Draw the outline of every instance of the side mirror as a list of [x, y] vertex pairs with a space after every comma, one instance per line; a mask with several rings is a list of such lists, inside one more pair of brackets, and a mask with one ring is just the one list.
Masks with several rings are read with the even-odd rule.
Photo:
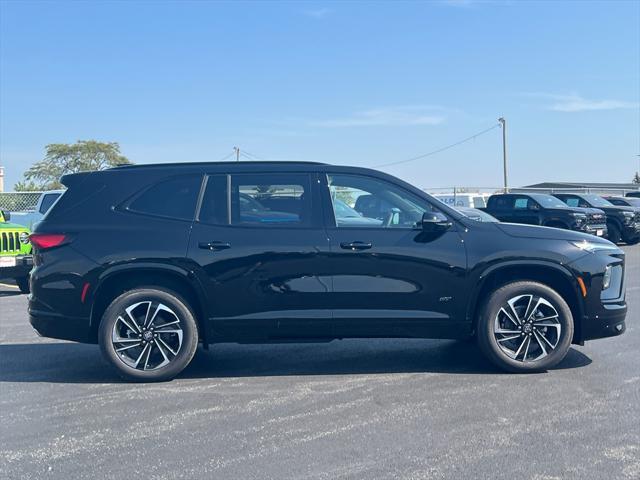
[[6, 222], [10, 221], [11, 217], [11, 216], [10, 212], [3, 210], [0, 213], [1, 213], [4, 220]]
[[448, 230], [452, 226], [452, 222], [443, 214], [438, 212], [425, 212], [422, 217], [421, 224], [423, 231], [428, 232], [440, 232]]

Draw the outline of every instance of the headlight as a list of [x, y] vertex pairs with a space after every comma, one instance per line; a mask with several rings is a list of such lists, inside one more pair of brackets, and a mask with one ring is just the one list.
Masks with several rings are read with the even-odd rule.
[[625, 211], [626, 212], [622, 212], [622, 213], [624, 217], [625, 224], [629, 224], [633, 223], [634, 218], [635, 214], [633, 212], [629, 212]]
[[21, 232], [19, 236], [19, 239], [22, 244], [29, 244], [30, 242], [29, 238], [29, 234], [25, 232]]
[[605, 290], [609, 288], [611, 283], [611, 279], [612, 267], [611, 265], [607, 265], [605, 269], [605, 272], [603, 278], [603, 290]]
[[571, 213], [569, 214], [575, 218], [577, 218], [586, 219], [587, 215], [580, 213]]
[[611, 243], [598, 243], [584, 240], [577, 242], [570, 242], [571, 244], [580, 249], [588, 252], [607, 251], [617, 252], [621, 250], [615, 245]]

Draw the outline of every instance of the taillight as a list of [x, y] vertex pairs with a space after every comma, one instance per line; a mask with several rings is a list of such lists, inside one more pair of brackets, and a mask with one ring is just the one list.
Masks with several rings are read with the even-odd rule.
[[70, 240], [70, 236], [66, 234], [37, 233], [36, 233], [32, 233], [29, 238], [33, 246], [37, 249], [42, 250], [57, 247], [69, 242]]

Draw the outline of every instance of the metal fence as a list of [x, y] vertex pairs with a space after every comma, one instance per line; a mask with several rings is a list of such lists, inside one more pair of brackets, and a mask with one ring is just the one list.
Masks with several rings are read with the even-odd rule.
[[40, 197], [43, 192], [34, 192], [31, 191], [27, 192], [4, 192], [0, 193], [0, 209], [15, 212], [25, 212], [34, 211]]

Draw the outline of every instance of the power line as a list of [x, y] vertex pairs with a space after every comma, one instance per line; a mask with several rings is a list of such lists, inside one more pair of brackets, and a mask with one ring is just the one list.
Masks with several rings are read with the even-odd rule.
[[250, 153], [245, 150], [242, 150], [242, 155], [246, 156], [247, 158], [252, 159], [252, 157], [256, 160], [264, 160], [264, 159], [260, 157]]
[[418, 156], [403, 160], [376, 165], [372, 168], [378, 168], [392, 166], [400, 164], [406, 163], [425, 158], [429, 156], [437, 154], [449, 149], [467, 142], [493, 130], [501, 126], [500, 122], [492, 126], [473, 135], [451, 144], [440, 148], [436, 150]]
[[235, 155], [235, 153], [237, 152], [233, 151], [232, 152], [220, 160], [218, 161], [224, 161], [230, 158], [234, 155]]

